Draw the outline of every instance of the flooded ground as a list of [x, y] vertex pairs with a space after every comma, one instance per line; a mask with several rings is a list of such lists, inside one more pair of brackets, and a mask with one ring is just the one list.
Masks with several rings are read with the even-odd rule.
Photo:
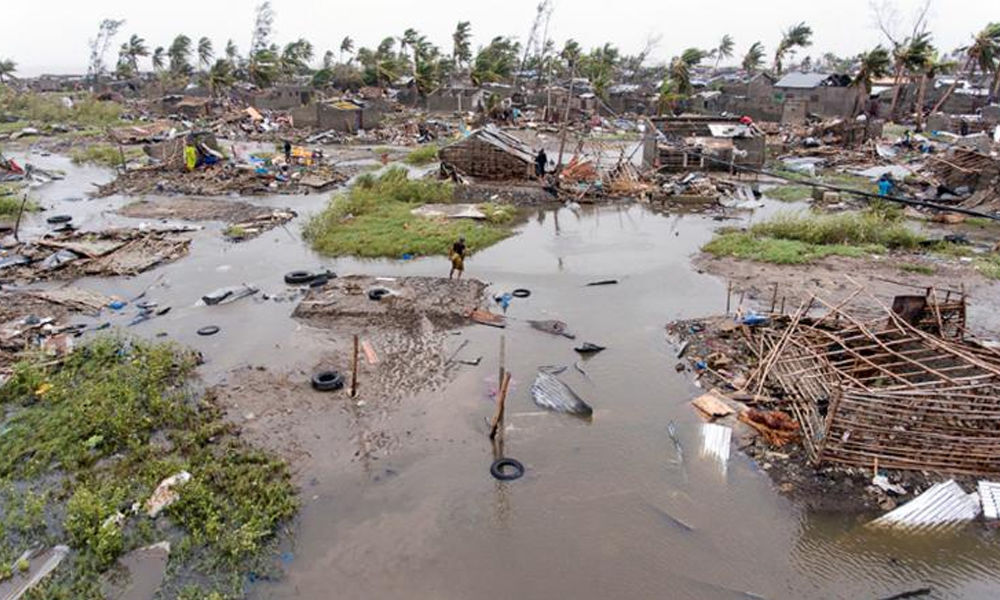
[[[148, 337], [161, 333], [204, 352], [203, 380], [223, 386], [222, 396], [251, 439], [277, 448], [293, 461], [304, 507], [294, 525], [284, 579], [249, 586], [253, 598], [687, 598], [878, 598], [929, 586], [933, 598], [991, 598], [1000, 583], [1000, 553], [993, 535], [973, 530], [934, 538], [894, 537], [861, 529], [866, 515], [808, 514], [782, 498], [760, 466], [733, 449], [726, 467], [701, 454], [700, 421], [687, 402], [699, 390], [674, 369], [674, 351], [663, 335], [666, 322], [724, 311], [726, 283], [692, 268], [690, 258], [720, 224], [707, 215], [660, 215], [636, 204], [536, 211], [513, 237], [468, 259], [466, 274], [490, 283], [489, 293], [527, 287], [530, 298], [513, 300], [507, 329], [464, 328], [445, 342], [463, 358], [484, 357], [478, 366], [457, 366], [448, 385], [412, 394], [402, 385], [396, 401], [377, 405], [352, 402], [345, 394], [321, 395], [308, 389], [308, 375], [323, 359], [337, 360], [347, 341], [292, 320], [296, 293], [281, 280], [287, 270], [324, 267], [342, 274], [447, 275], [445, 259], [357, 261], [318, 258], [300, 239], [300, 223], [324, 203], [327, 195], [240, 199], [298, 211], [300, 217], [249, 242], [234, 244], [222, 239], [223, 223], [209, 223], [194, 235], [190, 256], [131, 279], [86, 279], [77, 285], [129, 299], [142, 293], [173, 311], [128, 329]], [[140, 223], [113, 214], [127, 199], [65, 201], [110, 176], [100, 169], [77, 169], [60, 157], [32, 157], [36, 165], [70, 170], [68, 180], [38, 189], [43, 205], [74, 216], [76, 225], [93, 229], [109, 223]], [[492, 415], [501, 335], [514, 382], [508, 398], [504, 453], [527, 467], [523, 479], [501, 484], [488, 474], [493, 455], [485, 420]], [[562, 378], [595, 409], [591, 421], [542, 411], [531, 402], [529, 388], [539, 365], [569, 365]], [[259, 286], [271, 299], [250, 298], [225, 306], [200, 306], [197, 298], [212, 289], [243, 283]], [[530, 329], [526, 319], [561, 319], [578, 335], [574, 341]], [[581, 362], [572, 347], [586, 340], [609, 349]], [[209, 324], [221, 327], [219, 335], [201, 338], [194, 331]], [[132, 317], [128, 309], [105, 319], [123, 327]], [[44, 229], [44, 214], [28, 221], [29, 231]], [[588, 281], [618, 279], [618, 285], [587, 287]], [[768, 203], [753, 219], [787, 206]], [[667, 433], [673, 421], [681, 451]]]

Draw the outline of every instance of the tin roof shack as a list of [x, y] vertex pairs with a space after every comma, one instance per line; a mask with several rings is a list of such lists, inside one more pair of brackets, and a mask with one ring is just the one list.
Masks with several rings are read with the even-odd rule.
[[[743, 166], [760, 169], [764, 166], [766, 155], [766, 136], [753, 125], [744, 125], [736, 118], [690, 115], [675, 117], [651, 117], [650, 121], [666, 140], [657, 144], [653, 136], [645, 136], [644, 167], [657, 166], [667, 171], [728, 171], [734, 166]], [[649, 144], [655, 144], [656, 152], [650, 149]]]
[[[607, 108], [614, 112], [614, 116], [626, 113], [642, 115], [649, 114], [656, 109], [656, 96], [640, 84], [617, 84], [609, 87], [607, 102], [601, 108]], [[602, 114], [608, 113], [605, 109]]]
[[186, 145], [193, 145], [197, 151], [197, 165], [220, 162], [226, 158], [214, 135], [208, 131], [196, 131], [144, 146], [143, 151], [150, 157], [160, 162], [163, 168], [170, 170], [181, 171], [186, 171], [184, 151]]
[[414, 106], [422, 106], [427, 112], [446, 113], [469, 111], [474, 111], [484, 104], [484, 98], [485, 92], [480, 88], [469, 86], [455, 86], [446, 88], [441, 88], [432, 92], [422, 99], [415, 101]]
[[291, 112], [296, 127], [309, 127], [322, 131], [335, 131], [354, 134], [362, 130], [369, 130], [374, 129], [381, 125], [384, 115], [390, 109], [383, 100], [363, 101], [344, 99], [337, 99], [323, 102], [318, 102], [294, 109]]
[[787, 109], [791, 111], [787, 117], [791, 120], [786, 121], [785, 109], [782, 114], [782, 122], [799, 123], [798, 114], [802, 111], [822, 117], [852, 117], [858, 96], [857, 88], [850, 85], [851, 79], [848, 75], [841, 74], [793, 72], [787, 74], [774, 84], [776, 99]]
[[462, 175], [487, 180], [522, 180], [532, 178], [534, 171], [534, 155], [530, 148], [519, 140], [491, 125], [487, 125], [483, 128], [473, 131], [468, 137], [444, 147], [438, 152], [444, 169], [451, 168]]

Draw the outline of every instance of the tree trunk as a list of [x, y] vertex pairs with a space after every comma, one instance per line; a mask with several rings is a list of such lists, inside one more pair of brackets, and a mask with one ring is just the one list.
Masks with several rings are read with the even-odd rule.
[[995, 70], [993, 76], [993, 80], [991, 90], [988, 100], [989, 104], [990, 103], [996, 102], [998, 98], [998, 93], [1000, 93], [1000, 63], [999, 61], [997, 67]]
[[928, 78], [926, 72], [921, 77], [916, 107], [916, 113], [917, 131], [923, 131], [925, 115], [924, 112], [924, 105], [926, 89], [926, 86]]
[[862, 99], [865, 95], [865, 85], [858, 85], [858, 92], [855, 99], [854, 107], [852, 111], [852, 118], [856, 118], [859, 114], [863, 105], [863, 100]]
[[896, 69], [896, 72], [894, 78], [894, 85], [893, 96], [889, 112], [888, 119], [892, 121], [895, 121], [896, 110], [901, 88], [903, 65], [899, 64]]
[[[935, 105], [932, 109], [930, 115], [938, 112], [957, 87], [959, 78], [957, 73], [953, 82], [939, 101]], [[969, 73], [969, 78], [973, 74], [970, 69], [974, 63], [973, 57], [969, 57], [963, 70]]]

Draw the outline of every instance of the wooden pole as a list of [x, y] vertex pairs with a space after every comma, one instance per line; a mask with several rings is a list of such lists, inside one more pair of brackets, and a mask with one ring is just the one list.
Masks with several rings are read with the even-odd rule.
[[498, 380], [498, 386], [502, 385], [506, 371], [505, 366], [505, 335], [501, 334], [500, 340], [499, 355]]
[[353, 338], [352, 376], [351, 383], [350, 396], [355, 397], [357, 393], [358, 370], [359, 356], [359, 337], [355, 334]]
[[769, 314], [773, 314], [776, 307], [777, 298], [778, 290], [778, 282], [774, 282], [774, 287], [770, 309]]
[[731, 279], [727, 283], [727, 288], [726, 311], [726, 315], [730, 315], [731, 305], [732, 283]]
[[492, 422], [489, 436], [491, 440], [495, 439], [502, 423], [505, 411], [505, 400], [508, 390], [511, 377], [510, 373], [505, 373], [499, 390], [498, 397], [497, 411]]
[[27, 192], [23, 196], [21, 205], [20, 205], [17, 217], [14, 228], [13, 235], [15, 241], [20, 241], [18, 235], [19, 227], [22, 217], [28, 198]]

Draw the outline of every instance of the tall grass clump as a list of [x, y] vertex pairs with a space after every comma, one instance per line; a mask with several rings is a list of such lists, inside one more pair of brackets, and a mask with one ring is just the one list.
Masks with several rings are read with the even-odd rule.
[[515, 213], [509, 208], [483, 205], [488, 218], [484, 223], [465, 219], [434, 219], [413, 215], [412, 209], [424, 204], [450, 203], [453, 199], [452, 183], [425, 179], [409, 179], [406, 169], [394, 166], [378, 176], [370, 173], [359, 176], [348, 190], [335, 195], [326, 209], [312, 218], [305, 226], [304, 236], [316, 251], [332, 256], [351, 255], [365, 257], [398, 257], [402, 255], [445, 255], [458, 237], [465, 237], [469, 252], [474, 252], [500, 241], [512, 233], [508, 225]]

